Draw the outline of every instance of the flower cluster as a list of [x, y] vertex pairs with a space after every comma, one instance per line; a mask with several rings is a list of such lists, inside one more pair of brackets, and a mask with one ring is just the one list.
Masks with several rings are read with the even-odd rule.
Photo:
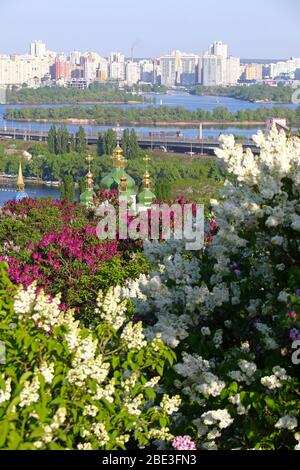
[[[61, 309], [59, 297], [53, 298], [47, 295], [34, 284], [26, 290], [19, 288], [15, 294], [13, 310], [8, 301], [2, 302], [2, 297], [11, 295], [9, 288], [2, 288], [2, 277], [3, 269], [0, 264], [0, 323], [1, 339], [6, 348], [6, 362], [3, 366], [0, 378], [0, 421], [7, 431], [2, 440], [2, 448], [27, 449], [126, 449], [126, 442], [136, 442], [137, 447], [149, 444], [159, 434], [167, 436], [165, 429], [170, 420], [169, 415], [178, 410], [180, 399], [176, 396], [157, 396], [157, 385], [161, 378], [161, 368], [169, 364], [173, 355], [161, 340], [155, 342], [155, 349], [144, 337], [141, 323], [133, 324], [128, 318], [125, 310], [128, 300], [120, 297], [121, 287], [117, 287], [105, 295], [101, 292], [98, 297], [98, 307], [103, 316], [102, 322], [89, 330], [83, 329], [71, 310], [65, 311]], [[16, 440], [16, 429], [23, 431]], [[120, 315], [123, 322], [117, 322]]]
[[[199, 252], [187, 252], [183, 242], [174, 240], [164, 243], [144, 242], [144, 254], [151, 264], [153, 270], [149, 275], [140, 277], [138, 289], [135, 281], [132, 299], [137, 315], [147, 322], [146, 335], [150, 339], [159, 334], [164, 341], [178, 352], [178, 362], [174, 367], [177, 377], [172, 376], [174, 390], [180, 390], [182, 401], [181, 416], [178, 420], [178, 435], [184, 424], [189, 427], [192, 416], [198, 447], [205, 449], [277, 449], [288, 449], [295, 446], [293, 436], [283, 430], [296, 432], [299, 421], [299, 408], [295, 405], [298, 399], [299, 375], [292, 358], [292, 342], [300, 338], [300, 247], [299, 243], [300, 217], [300, 140], [273, 129], [267, 136], [260, 132], [253, 138], [259, 150], [259, 155], [254, 155], [249, 148], [245, 153], [242, 146], [235, 143], [233, 136], [221, 136], [221, 148], [216, 153], [230, 179], [225, 184], [219, 200], [211, 200], [212, 220], [206, 246]], [[223, 433], [234, 422], [234, 431]], [[151, 313], [156, 318], [149, 320]], [[254, 422], [262, 424], [253, 427]]]

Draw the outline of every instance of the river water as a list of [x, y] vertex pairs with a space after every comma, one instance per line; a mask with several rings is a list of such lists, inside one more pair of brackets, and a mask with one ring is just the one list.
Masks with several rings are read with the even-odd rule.
[[[50, 187], [42, 185], [34, 185], [26, 184], [26, 192], [30, 198], [34, 198], [51, 197], [57, 200], [60, 196], [60, 189], [58, 188]], [[6, 201], [15, 199], [16, 193], [16, 189], [13, 183], [5, 189], [0, 189], [0, 206], [2, 206]]]
[[[190, 95], [189, 93], [181, 91], [172, 91], [161, 95], [150, 94], [146, 94], [145, 98], [155, 99], [157, 103], [142, 102], [144, 103], [130, 105], [126, 104], [120, 105], [101, 105], [104, 106], [113, 106], [126, 108], [131, 107], [163, 106], [175, 107], [180, 106], [192, 111], [201, 108], [207, 111], [211, 111], [218, 107], [225, 107], [231, 112], [248, 109], [271, 108], [276, 105], [280, 106], [278, 103], [251, 103], [246, 101], [225, 97], [201, 96]], [[5, 109], [20, 108], [24, 105], [0, 105], [0, 127], [15, 128], [31, 130], [40, 130], [45, 131], [49, 130], [51, 124], [47, 123], [8, 121], [4, 120]], [[232, 133], [250, 138], [257, 131], [257, 127], [247, 128], [233, 125], [229, 126], [218, 126], [216, 127], [204, 127], [203, 132], [204, 138], [210, 137], [218, 137], [221, 132]], [[168, 126], [158, 127], [152, 126], [131, 126], [141, 135], [149, 134], [150, 131], [169, 131], [174, 132], [180, 130], [185, 137], [194, 138], [198, 137], [198, 129], [195, 125], [190, 127]], [[83, 125], [88, 136], [108, 129], [112, 126]], [[78, 129], [78, 125], [68, 125], [67, 127], [70, 132], [76, 132]], [[53, 107], [61, 107], [67, 105], [37, 105], [40, 107], [46, 108]], [[292, 109], [298, 107], [293, 104], [283, 104], [282, 106], [286, 106]], [[80, 105], [78, 106], [90, 107], [94, 105]], [[69, 106], [75, 106], [74, 104]]]
[[[291, 104], [269, 103], [252, 103], [227, 97], [201, 96], [190, 95], [189, 93], [181, 91], [171, 91], [163, 95], [145, 94], [146, 98], [155, 99], [155, 103], [144, 102], [137, 104], [133, 104], [113, 105], [109, 104], [101, 106], [131, 107], [164, 106], [175, 107], [180, 106], [192, 111], [201, 108], [207, 111], [211, 111], [218, 107], [225, 107], [231, 112], [248, 109], [271, 108], [274, 106], [283, 106], [295, 109], [298, 105]], [[5, 110], [16, 108], [29, 107], [29, 105], [0, 105], [0, 127], [25, 129], [29, 131], [34, 130], [48, 131], [52, 123], [6, 121], [4, 118]], [[203, 127], [203, 137], [206, 138], [212, 137], [217, 139], [221, 133], [233, 134], [249, 138], [258, 131], [258, 126], [245, 127], [233, 125], [229, 126], [218, 126]], [[187, 138], [197, 138], [199, 129], [195, 126], [188, 127], [170, 126], [157, 127], [153, 126], [129, 126], [135, 129], [139, 135], [147, 135], [151, 132], [167, 131], [170, 132], [180, 131]], [[33, 197], [43, 197], [48, 196], [59, 197], [59, 189], [43, 186], [28, 186], [29, 195]], [[83, 125], [87, 135], [91, 135], [101, 131], [107, 130], [110, 126]], [[14, 197], [14, 193], [4, 191], [0, 190], [0, 206], [5, 201]], [[67, 125], [69, 132], [78, 132], [78, 125]], [[45, 108], [54, 107], [61, 107], [67, 105], [37, 105], [36, 106]], [[78, 106], [90, 107], [94, 105], [82, 105], [78, 104]]]

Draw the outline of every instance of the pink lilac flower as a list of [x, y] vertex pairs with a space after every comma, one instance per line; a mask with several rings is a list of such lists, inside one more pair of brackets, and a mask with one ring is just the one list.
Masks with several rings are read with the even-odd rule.
[[297, 313], [294, 311], [290, 311], [287, 313], [287, 317], [288, 317], [294, 320], [295, 319], [297, 318]]
[[192, 440], [190, 436], [184, 435], [186, 436], [179, 436], [175, 437], [172, 441], [172, 445], [175, 450], [196, 450], [196, 446], [194, 442]]

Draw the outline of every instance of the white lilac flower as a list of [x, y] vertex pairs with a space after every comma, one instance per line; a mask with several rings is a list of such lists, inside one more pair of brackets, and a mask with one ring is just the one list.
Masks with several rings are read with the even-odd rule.
[[87, 451], [92, 450], [92, 446], [91, 443], [87, 443], [88, 442], [84, 443], [80, 443], [77, 445], [77, 449], [80, 450]]
[[208, 411], [202, 414], [201, 417], [204, 424], [205, 425], [209, 426], [213, 425], [217, 425], [220, 429], [223, 429], [228, 427], [232, 424], [234, 420], [231, 417], [229, 413], [226, 409], [217, 409], [219, 410], [214, 410]]
[[124, 406], [127, 410], [129, 414], [136, 416], [140, 416], [142, 412], [141, 406], [144, 398], [142, 394], [139, 394], [137, 397], [133, 398], [126, 397], [124, 401]]
[[287, 414], [279, 419], [275, 425], [276, 428], [281, 429], [285, 429], [292, 430], [296, 428], [298, 424], [297, 418], [293, 416], [291, 416]]
[[4, 390], [2, 389], [0, 389], [0, 404], [6, 401], [10, 400], [11, 394], [11, 378], [7, 378], [5, 382]]
[[86, 405], [83, 410], [83, 414], [84, 416], [88, 416], [95, 417], [96, 416], [98, 412], [98, 408], [94, 405]]
[[39, 394], [40, 384], [39, 379], [36, 375], [30, 383], [28, 380], [24, 382], [22, 391], [21, 391], [20, 395], [20, 399], [19, 406], [22, 407], [26, 407], [38, 401], [40, 397]]
[[103, 423], [94, 423], [93, 425], [92, 423], [91, 429], [93, 433], [97, 438], [98, 445], [101, 447], [102, 447], [109, 442], [109, 436]]
[[132, 322], [129, 322], [125, 327], [121, 335], [121, 339], [125, 341], [128, 348], [129, 349], [138, 349], [138, 350], [146, 346], [147, 345], [147, 341], [145, 341], [145, 337], [143, 333], [143, 329], [142, 322], [138, 322], [135, 326]]
[[171, 415], [176, 412], [177, 412], [179, 408], [181, 403], [181, 399], [179, 395], [176, 395], [172, 397], [166, 394], [164, 394], [161, 402], [160, 405], [161, 408], [166, 414]]
[[150, 429], [148, 436], [151, 439], [157, 439], [165, 441], [169, 441], [174, 437], [170, 432], [169, 428], [167, 427], [163, 427], [159, 429]]
[[51, 384], [53, 380], [54, 376], [54, 364], [52, 364], [52, 363], [48, 365], [46, 362], [43, 362], [39, 369], [39, 371], [43, 376], [47, 384]]
[[97, 303], [97, 307], [94, 312], [99, 315], [102, 320], [106, 321], [111, 324], [116, 331], [118, 331], [124, 323], [126, 319], [127, 299], [122, 299], [123, 295], [122, 290], [120, 286], [116, 286], [114, 287], [110, 287], [105, 296], [101, 289], [98, 294]]
[[231, 403], [237, 406], [237, 413], [240, 415], [246, 415], [250, 409], [251, 406], [249, 405], [248, 404], [247, 408], [242, 404], [240, 394], [237, 394], [230, 397], [229, 400]]
[[204, 336], [209, 336], [211, 335], [211, 331], [209, 327], [202, 327], [201, 330], [201, 334]]
[[151, 388], [155, 388], [157, 384], [158, 384], [160, 380], [160, 376], [155, 376], [157, 377], [154, 377], [148, 381], [144, 384], [144, 388], [150, 387]]

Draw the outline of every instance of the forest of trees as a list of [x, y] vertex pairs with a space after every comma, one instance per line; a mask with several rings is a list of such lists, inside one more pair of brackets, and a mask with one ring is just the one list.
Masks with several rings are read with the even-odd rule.
[[132, 108], [109, 107], [95, 106], [89, 107], [71, 106], [69, 107], [47, 108], [35, 107], [16, 109], [7, 109], [6, 114], [6, 120], [26, 120], [30, 121], [41, 120], [56, 122], [66, 122], [70, 119], [78, 119], [89, 120], [98, 125], [110, 125], [118, 122], [122, 125], [144, 124], [153, 125], [160, 123], [176, 123], [178, 122], [195, 123], [200, 121], [205, 122], [265, 122], [267, 118], [274, 117], [287, 118], [291, 124], [300, 120], [300, 105], [296, 110], [285, 107], [275, 106], [271, 109], [267, 108], [249, 109], [241, 111], [231, 112], [225, 107], [219, 107], [210, 112], [200, 108], [194, 111], [188, 110], [182, 107], [170, 107], [162, 106], [158, 107]]
[[25, 87], [18, 89], [8, 90], [6, 99], [8, 103], [31, 103], [35, 104], [68, 103], [93, 102], [112, 102], [127, 103], [131, 101], [143, 101], [144, 97], [120, 90], [118, 86], [111, 84], [92, 83], [88, 88], [83, 90], [77, 89], [72, 89], [61, 87], [43, 87], [35, 89]]
[[190, 91], [191, 94], [206, 96], [210, 95], [213, 96], [225, 96], [252, 102], [259, 101], [266, 101], [286, 103], [290, 103], [292, 95], [294, 91], [291, 87], [280, 85], [276, 87], [272, 87], [264, 84], [256, 84], [258, 85], [244, 86], [234, 86], [226, 87], [222, 86], [206, 87], [199, 85], [193, 87]]
[[[5, 142], [0, 142], [0, 171], [9, 174], [17, 174], [21, 153], [25, 148], [33, 157], [28, 161], [25, 157], [22, 162], [24, 177], [36, 177], [48, 181], [62, 181], [62, 194], [73, 201], [74, 194], [73, 190], [75, 182], [79, 184], [79, 193], [84, 190], [84, 178], [87, 172], [86, 151], [81, 152], [62, 146], [60, 150], [63, 153], [55, 153], [45, 143], [26, 143], [17, 142], [11, 145], [18, 146], [14, 154], [6, 154], [5, 149]], [[151, 158], [149, 166], [153, 187], [160, 199], [168, 199], [170, 195], [175, 196], [179, 195], [179, 189], [185, 194], [185, 188], [197, 188], [197, 197], [209, 198], [216, 196], [216, 192], [222, 183], [224, 175], [213, 159], [208, 157], [194, 158], [186, 156], [172, 156], [150, 154]], [[96, 186], [99, 185], [101, 178], [111, 171], [112, 167], [111, 149], [116, 145], [116, 134], [110, 130], [99, 135], [98, 146], [89, 148], [94, 157], [92, 164], [92, 169]], [[124, 133], [121, 143], [127, 159], [126, 170], [135, 180], [138, 189], [141, 185], [145, 168], [145, 163], [143, 159], [146, 153], [138, 147], [135, 132], [128, 129]], [[65, 128], [52, 129], [52, 134], [61, 135], [66, 139]], [[102, 145], [103, 141], [107, 147], [104, 154]], [[68, 135], [69, 141], [72, 135]]]

